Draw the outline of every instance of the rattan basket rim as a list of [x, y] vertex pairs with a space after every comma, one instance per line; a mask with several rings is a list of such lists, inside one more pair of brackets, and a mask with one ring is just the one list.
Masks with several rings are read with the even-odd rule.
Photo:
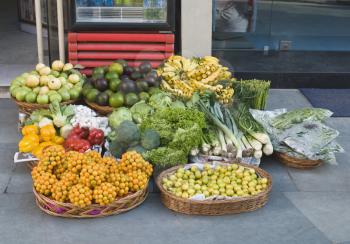
[[[252, 168], [255, 169], [257, 174], [261, 175], [263, 173], [264, 177], [268, 178], [268, 187], [263, 191], [253, 196], [245, 197], [240, 197], [229, 199], [219, 199], [211, 200], [213, 199], [205, 200], [200, 200], [188, 199], [180, 197], [178, 197], [164, 189], [163, 185], [161, 184], [161, 180], [166, 176], [171, 173], [175, 171], [179, 168], [183, 166], [184, 165], [175, 166], [166, 170], [165, 170], [160, 174], [159, 175], [156, 180], [156, 183], [162, 194], [165, 194], [170, 197], [176, 200], [184, 202], [189, 202], [201, 204], [206, 205], [220, 204], [227, 203], [235, 203], [240, 202], [246, 200], [251, 200], [258, 199], [258, 198], [267, 194], [271, 191], [272, 187], [272, 178], [270, 174], [264, 170], [256, 166], [246, 164], [242, 163], [234, 163], [248, 168]], [[219, 164], [226, 165], [231, 165], [228, 163], [224, 163], [220, 162]]]
[[[80, 208], [71, 203], [67, 203], [59, 202], [43, 195], [37, 192], [34, 187], [32, 189], [36, 197], [39, 197], [45, 200], [50, 202], [57, 203], [65, 207], [69, 207]], [[143, 189], [133, 193], [127, 195], [123, 197], [116, 198], [115, 201], [115, 202], [119, 200], [124, 200], [135, 197], [135, 196], [139, 195], [144, 191], [148, 188], [147, 187]], [[97, 208], [102, 206], [98, 204], [97, 204], [92, 204], [86, 207], [87, 208]]]
[[88, 100], [84, 98], [84, 102], [90, 107], [99, 112], [107, 113], [111, 113], [113, 112], [115, 108], [110, 106], [101, 106], [96, 103], [91, 102], [87, 101]]

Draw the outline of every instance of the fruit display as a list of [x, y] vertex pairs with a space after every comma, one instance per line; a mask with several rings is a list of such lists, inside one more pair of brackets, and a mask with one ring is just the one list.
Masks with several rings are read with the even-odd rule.
[[133, 151], [125, 153], [118, 163], [114, 157], [103, 157], [98, 153], [94, 151], [83, 153], [72, 151], [66, 152], [62, 146], [58, 145], [46, 148], [37, 166], [33, 168], [32, 173], [33, 184], [36, 191], [52, 199], [60, 202], [71, 203], [76, 206], [83, 208], [94, 203], [104, 206], [109, 204], [119, 197], [123, 197], [129, 194], [143, 189], [147, 186], [149, 178], [152, 174], [153, 170], [151, 165], [143, 159], [141, 155]]
[[151, 64], [148, 62], [143, 62], [137, 67], [131, 67], [127, 65], [126, 61], [122, 60], [118, 60], [107, 67], [98, 67], [94, 69], [91, 77], [87, 83], [83, 87], [83, 94], [86, 101], [102, 106], [109, 106], [115, 108], [121, 107], [123, 106], [130, 107], [141, 100], [148, 100], [149, 96], [149, 91], [159, 86], [158, 76], [156, 71], [152, 70]]
[[161, 87], [174, 95], [189, 100], [195, 92], [203, 93], [209, 91], [214, 93], [219, 101], [226, 104], [232, 101], [234, 91], [232, 87], [232, 75], [228, 68], [222, 66], [217, 58], [210, 56], [206, 56], [202, 58], [194, 58], [190, 59], [180, 56], [172, 56], [165, 60], [163, 65], [159, 67], [157, 71], [158, 75], [162, 77]]
[[187, 198], [197, 197], [197, 199], [204, 199], [216, 197], [247, 197], [256, 195], [265, 190], [266, 190], [269, 182], [267, 178], [263, 178], [258, 175], [253, 168], [247, 168], [238, 164], [222, 165], [212, 166], [214, 165], [205, 164], [200, 168], [195, 165], [188, 165], [184, 167], [180, 167], [176, 172], [167, 176], [162, 179], [162, 186], [168, 191], [174, 194], [178, 197]]
[[62, 61], [57, 60], [52, 63], [51, 68], [45, 65], [40, 63], [36, 65], [35, 69], [27, 73], [24, 73], [14, 79], [11, 83], [9, 91], [12, 97], [21, 102], [43, 104], [48, 104], [54, 101], [63, 102], [71, 100], [75, 100], [79, 98], [85, 78], [78, 70], [74, 69], [73, 65], [69, 63], [64, 64]]

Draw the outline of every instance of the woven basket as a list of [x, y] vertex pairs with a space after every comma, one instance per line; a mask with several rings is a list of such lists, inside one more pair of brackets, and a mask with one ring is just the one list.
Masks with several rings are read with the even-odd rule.
[[114, 108], [109, 106], [101, 106], [95, 103], [90, 102], [85, 99], [84, 100], [85, 102], [88, 106], [99, 114], [102, 115], [107, 115], [113, 112], [114, 110]]
[[268, 185], [265, 191], [253, 196], [236, 198], [224, 200], [194, 200], [178, 197], [164, 189], [161, 183], [163, 178], [175, 172], [181, 166], [177, 166], [164, 171], [159, 175], [156, 181], [157, 185], [160, 190], [161, 194], [161, 200], [164, 205], [171, 210], [185, 214], [194, 215], [219, 215], [234, 214], [253, 211], [264, 206], [268, 202], [268, 197], [272, 187], [272, 178], [267, 172], [263, 170], [258, 167], [240, 163], [237, 165], [241, 165], [247, 168], [253, 168], [259, 176], [264, 177], [268, 179]]
[[102, 217], [119, 214], [130, 210], [138, 206], [143, 203], [146, 198], [148, 194], [148, 187], [145, 187], [144, 189], [134, 193], [128, 195], [122, 198], [118, 198], [112, 203], [106, 206], [101, 206], [97, 204], [93, 204], [83, 208], [78, 207], [70, 203], [64, 203], [53, 200], [39, 193], [33, 188], [34, 193], [36, 198], [36, 203], [39, 208], [44, 212], [50, 215], [54, 216], [70, 218], [93, 218]]
[[[24, 102], [16, 100], [16, 99], [12, 97], [12, 98], [17, 105], [19, 109], [20, 112], [25, 114], [29, 115], [34, 111], [40, 109], [47, 109], [49, 108], [49, 104], [45, 104], [29, 103]], [[61, 102], [60, 105], [66, 105], [75, 103], [78, 100], [67, 100], [69, 101]]]
[[300, 159], [288, 156], [287, 154], [283, 153], [275, 152], [276, 157], [278, 158], [280, 162], [286, 165], [286, 166], [301, 169], [310, 169], [315, 168], [321, 165], [323, 161], [319, 160], [314, 160]]

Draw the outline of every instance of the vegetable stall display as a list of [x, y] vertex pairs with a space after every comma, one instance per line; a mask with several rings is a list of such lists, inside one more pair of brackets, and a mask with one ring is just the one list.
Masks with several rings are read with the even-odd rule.
[[11, 83], [9, 91], [12, 97], [22, 111], [27, 113], [27, 114], [39, 108], [47, 108], [49, 103], [55, 101], [67, 104], [76, 101], [80, 96], [85, 79], [85, 78], [72, 64], [68, 63], [64, 64], [62, 61], [57, 60], [52, 63], [51, 68], [45, 65], [40, 63], [36, 65], [35, 70], [23, 74], [15, 78]]

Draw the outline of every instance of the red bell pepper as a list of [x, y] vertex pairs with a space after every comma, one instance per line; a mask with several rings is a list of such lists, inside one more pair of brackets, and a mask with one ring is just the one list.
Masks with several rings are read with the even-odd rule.
[[92, 128], [94, 129], [91, 129], [89, 133], [88, 140], [89, 141], [91, 145], [101, 145], [103, 143], [104, 139], [104, 132], [100, 129]]

